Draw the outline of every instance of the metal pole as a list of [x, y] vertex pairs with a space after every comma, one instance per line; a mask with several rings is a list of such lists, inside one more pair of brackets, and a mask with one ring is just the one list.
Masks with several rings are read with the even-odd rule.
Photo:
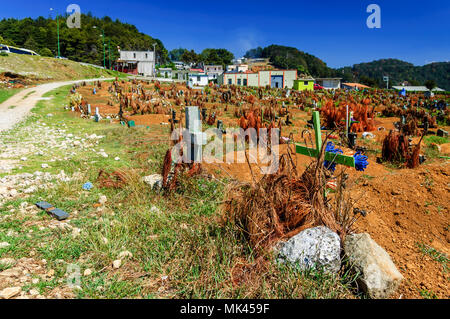
[[103, 61], [104, 63], [104, 68], [106, 68], [106, 54], [105, 41], [105, 37], [104, 30], [102, 30], [103, 45], [104, 57]]
[[59, 18], [58, 14], [56, 15], [57, 21], [57, 34], [58, 50], [58, 57], [60, 57], [61, 56], [60, 51], [60, 43], [59, 28]]
[[109, 39], [108, 44], [109, 60], [109, 69], [111, 69], [111, 52], [110, 48], [111, 40], [109, 37], [108, 41]]

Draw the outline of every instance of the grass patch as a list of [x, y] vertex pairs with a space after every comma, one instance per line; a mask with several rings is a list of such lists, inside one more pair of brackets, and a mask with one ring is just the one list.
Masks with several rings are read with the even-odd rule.
[[450, 142], [450, 139], [447, 137], [442, 137], [433, 135], [429, 135], [429, 136], [424, 137], [424, 141], [427, 146], [431, 145], [433, 143], [440, 145], [445, 144]]
[[449, 260], [447, 256], [443, 253], [429, 246], [422, 243], [416, 243], [417, 246], [422, 253], [430, 257], [435, 261], [441, 264], [443, 268], [445, 274], [448, 270], [448, 262]]
[[20, 89], [1, 89], [0, 87], [0, 104], [4, 102], [14, 95], [20, 91]]
[[[82, 119], [63, 107], [68, 104], [68, 86], [46, 94], [51, 100], [39, 102], [30, 117], [13, 131], [1, 137], [13, 142], [27, 136], [27, 127], [44, 123], [51, 129], [64, 129], [66, 134], [82, 137], [93, 134], [104, 136], [92, 149], [71, 148], [64, 150], [53, 148], [40, 157], [31, 155], [13, 173], [32, 172], [40, 168], [40, 163], [49, 163], [51, 167], [45, 170], [53, 174], [63, 169], [68, 176], [78, 172], [82, 177], [66, 182], [52, 181], [53, 186], [41, 188], [25, 199], [18, 199], [7, 202], [1, 207], [0, 241], [8, 241], [12, 246], [0, 251], [0, 258], [9, 257], [15, 258], [28, 257], [32, 251], [36, 260], [47, 259], [47, 270], [55, 269], [55, 279], [34, 285], [43, 294], [66, 284], [67, 265], [76, 264], [81, 270], [81, 290], [74, 291], [78, 298], [324, 298], [354, 298], [351, 287], [353, 279], [344, 275], [327, 274], [320, 271], [299, 271], [295, 266], [279, 265], [272, 255], [258, 260], [236, 225], [223, 222], [221, 208], [226, 180], [217, 180], [204, 175], [194, 178], [180, 177], [180, 186], [175, 193], [165, 194], [150, 190], [140, 177], [160, 172], [163, 159], [169, 145], [152, 141], [152, 134], [159, 136], [168, 133], [168, 128], [157, 125], [146, 128], [127, 128], [104, 120], [99, 123]], [[20, 213], [23, 202], [33, 203], [43, 199], [71, 214], [66, 226], [49, 227], [56, 222], [42, 211], [34, 215]], [[127, 175], [128, 184], [118, 189], [103, 189], [96, 181], [100, 170], [109, 172], [120, 170]], [[113, 268], [112, 264], [124, 250], [131, 252], [133, 257], [123, 260], [120, 269]], [[89, 180], [95, 185], [91, 191], [83, 191], [82, 184]], [[108, 200], [104, 205], [98, 206], [100, 195], [105, 195]], [[97, 154], [101, 148], [110, 156], [106, 159]], [[91, 275], [83, 276], [84, 270], [90, 268]], [[6, 236], [10, 230], [16, 232], [17, 236]], [[242, 264], [246, 271], [239, 271]], [[70, 160], [62, 159], [70, 154]], [[119, 162], [113, 159], [120, 156]]]

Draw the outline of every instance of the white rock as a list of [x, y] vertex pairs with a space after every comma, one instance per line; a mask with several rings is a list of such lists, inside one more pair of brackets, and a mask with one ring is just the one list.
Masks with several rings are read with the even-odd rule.
[[11, 245], [7, 242], [0, 242], [0, 249], [9, 247]]
[[118, 258], [119, 256], [119, 259], [130, 258], [134, 255], [131, 252], [127, 251], [123, 251], [119, 254]]
[[22, 291], [21, 287], [9, 287], [11, 288], [6, 288], [1, 291], [0, 292], [0, 298], [5, 299], [9, 299], [16, 296]]
[[100, 204], [104, 205], [107, 201], [107, 197], [105, 195], [101, 195], [103, 196], [100, 196], [99, 201]]
[[120, 259], [118, 260], [113, 261], [113, 268], [115, 269], [119, 269], [121, 266], [122, 262]]
[[153, 189], [158, 189], [162, 187], [163, 176], [160, 174], [154, 174], [149, 176], [143, 177], [143, 181], [147, 184]]
[[40, 165], [42, 166], [41, 167], [44, 169], [49, 167], [49, 165], [45, 163], [44, 163]]
[[388, 253], [371, 238], [369, 234], [365, 233], [361, 234], [353, 234], [346, 237], [344, 245], [344, 251], [349, 260], [349, 263], [355, 273], [361, 274], [357, 279], [361, 288], [372, 298], [380, 298], [384, 299], [393, 294], [400, 284], [403, 279], [403, 277], [392, 261]]
[[108, 154], [106, 152], [102, 151], [98, 154], [101, 156], [105, 158], [109, 157], [108, 156]]
[[83, 274], [85, 276], [90, 276], [92, 273], [93, 272], [89, 269], [86, 269]]
[[323, 268], [324, 271], [331, 272], [338, 272], [341, 265], [340, 255], [341, 249], [339, 236], [328, 228], [323, 226], [313, 228], [304, 230], [284, 243], [281, 248], [279, 253], [281, 262], [287, 261], [294, 264], [298, 264], [301, 270], [304, 270], [312, 268]]
[[115, 157], [115, 161], [120, 161], [120, 158], [119, 157]]

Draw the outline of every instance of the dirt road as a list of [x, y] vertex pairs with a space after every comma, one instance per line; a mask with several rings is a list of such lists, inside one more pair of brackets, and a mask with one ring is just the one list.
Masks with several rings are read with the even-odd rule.
[[26, 116], [41, 98], [46, 93], [62, 86], [71, 85], [76, 83], [97, 81], [111, 80], [114, 78], [99, 78], [97, 79], [93, 79], [72, 81], [48, 83], [29, 88], [22, 91], [10, 98], [0, 105], [0, 131], [11, 129], [16, 124], [25, 118]]

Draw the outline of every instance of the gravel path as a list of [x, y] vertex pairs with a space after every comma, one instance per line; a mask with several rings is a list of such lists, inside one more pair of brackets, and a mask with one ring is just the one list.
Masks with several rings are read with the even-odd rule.
[[31, 110], [42, 97], [46, 93], [62, 86], [71, 85], [76, 83], [85, 82], [112, 80], [114, 78], [100, 78], [96, 79], [80, 80], [75, 81], [59, 82], [49, 83], [40, 85], [26, 89], [13, 96], [0, 105], [0, 131], [11, 129], [16, 124], [23, 120]]

